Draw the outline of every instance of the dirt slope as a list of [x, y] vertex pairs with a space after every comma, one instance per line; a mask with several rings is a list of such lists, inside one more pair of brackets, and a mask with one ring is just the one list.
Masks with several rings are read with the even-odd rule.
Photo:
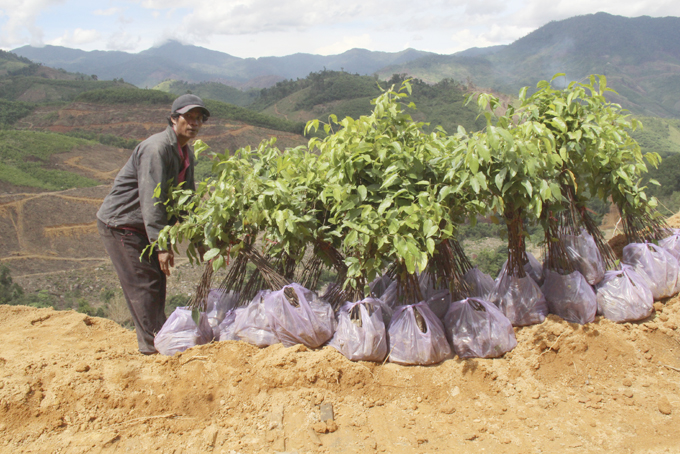
[[[143, 140], [153, 134], [164, 130], [167, 125], [168, 107], [159, 107], [120, 105], [101, 105], [82, 103], [72, 103], [65, 107], [53, 106], [40, 106], [30, 115], [16, 123], [18, 129], [45, 130], [62, 133], [79, 130], [103, 134], [110, 134], [129, 139]], [[211, 146], [214, 152], [222, 153], [227, 149], [233, 151], [246, 146], [257, 146], [261, 140], [277, 136], [280, 148], [295, 146], [306, 143], [306, 139], [300, 135], [248, 125], [242, 122], [212, 117], [202, 128], [200, 138]]]
[[[680, 344], [677, 327], [680, 322], [680, 304], [677, 297], [657, 306], [656, 314], [642, 323], [617, 325], [601, 318], [588, 326], [571, 325], [552, 315], [543, 324], [517, 329], [518, 347], [502, 358], [490, 360], [449, 360], [434, 367], [406, 367], [393, 364], [351, 363], [329, 346], [312, 352], [301, 346], [259, 349], [241, 342], [220, 342], [191, 349], [173, 357], [145, 357], [136, 352], [135, 335], [108, 320], [88, 317], [83, 314], [0, 305], [0, 452], [182, 452], [328, 452], [333, 453], [482, 452], [505, 453], [591, 452], [644, 453], [678, 452], [680, 429]], [[336, 424], [319, 423], [321, 403], [332, 403]]]

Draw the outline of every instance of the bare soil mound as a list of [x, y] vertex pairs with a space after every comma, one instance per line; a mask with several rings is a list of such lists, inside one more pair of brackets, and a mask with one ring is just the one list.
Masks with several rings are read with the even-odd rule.
[[10, 267], [14, 276], [60, 270], [87, 267], [93, 260], [96, 264], [107, 257], [98, 235], [95, 215], [110, 187], [104, 185], [99, 187], [74, 189], [60, 192], [11, 194], [0, 196], [0, 262]]
[[[317, 350], [277, 345], [262, 349], [240, 342], [219, 342], [194, 348], [172, 357], [146, 356], [137, 353], [135, 335], [110, 321], [76, 313], [0, 305], [0, 452], [242, 452], [455, 452], [531, 453], [538, 452], [600, 452], [645, 453], [677, 452], [680, 431], [679, 350], [680, 304], [677, 297], [656, 305], [655, 315], [640, 323], [618, 325], [601, 318], [586, 326], [570, 324], [551, 314], [543, 324], [516, 329], [519, 346], [503, 358], [466, 360], [455, 358], [433, 367], [406, 367], [393, 364], [351, 363], [329, 346]], [[334, 422], [321, 421], [321, 405], [332, 404]]]

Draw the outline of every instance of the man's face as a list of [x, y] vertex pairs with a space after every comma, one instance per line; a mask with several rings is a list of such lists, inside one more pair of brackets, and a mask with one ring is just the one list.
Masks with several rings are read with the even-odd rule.
[[203, 112], [201, 108], [194, 108], [184, 114], [181, 114], [177, 119], [173, 119], [174, 129], [180, 141], [192, 139], [196, 137], [203, 124]]

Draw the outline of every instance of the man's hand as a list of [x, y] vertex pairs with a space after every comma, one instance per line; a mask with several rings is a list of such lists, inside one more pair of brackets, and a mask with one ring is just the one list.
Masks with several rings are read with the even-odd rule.
[[166, 251], [158, 251], [158, 257], [159, 261], [161, 270], [166, 276], [170, 276], [171, 272], [170, 268], [174, 266], [174, 254], [172, 250]]

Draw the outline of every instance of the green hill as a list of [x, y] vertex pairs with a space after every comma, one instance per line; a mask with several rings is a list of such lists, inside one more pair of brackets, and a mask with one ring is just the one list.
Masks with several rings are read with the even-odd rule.
[[236, 105], [243, 107], [250, 105], [259, 97], [259, 90], [255, 90], [243, 91], [233, 87], [217, 82], [189, 83], [185, 81], [171, 80], [167, 80], [154, 87], [154, 89], [174, 94], [178, 96], [187, 93], [193, 93], [204, 99], [210, 99]]
[[[270, 88], [262, 89], [259, 98], [249, 107], [269, 114], [297, 121], [306, 121], [317, 118], [326, 121], [329, 115], [333, 114], [340, 118], [347, 116], [355, 118], [370, 113], [372, 107], [370, 101], [381, 93], [381, 89], [400, 84], [406, 78], [402, 75], [395, 75], [386, 81], [381, 81], [372, 76], [363, 76], [336, 71], [326, 70], [311, 74], [304, 79], [282, 81]], [[461, 85], [449, 78], [432, 85], [416, 79], [411, 81], [413, 93], [406, 101], [415, 103], [417, 109], [411, 113], [416, 120], [430, 123], [429, 129], [439, 126], [453, 133], [459, 124], [470, 130], [481, 129], [485, 123], [479, 118], [475, 107], [465, 107], [465, 93]]]

